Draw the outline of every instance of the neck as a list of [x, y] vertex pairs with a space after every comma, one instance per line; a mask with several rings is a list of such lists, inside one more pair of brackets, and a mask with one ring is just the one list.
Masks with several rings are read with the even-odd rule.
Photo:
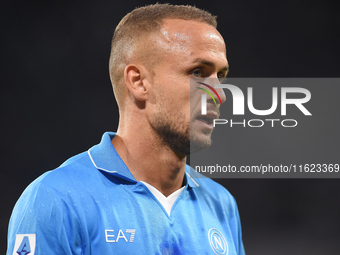
[[185, 172], [186, 156], [180, 153], [174, 151], [160, 139], [158, 135], [151, 129], [145, 128], [148, 126], [134, 123], [136, 125], [125, 125], [130, 128], [125, 128], [120, 125], [116, 135], [112, 141], [114, 147], [137, 181], [143, 181], [153, 186], [166, 196], [168, 196], [183, 186], [183, 180]]

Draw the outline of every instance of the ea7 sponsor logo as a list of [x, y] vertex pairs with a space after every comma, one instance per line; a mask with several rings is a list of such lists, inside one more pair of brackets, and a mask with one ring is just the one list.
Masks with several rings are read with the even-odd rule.
[[[106, 242], [128, 242], [132, 242], [134, 241], [135, 233], [136, 230], [134, 229], [127, 229], [124, 231], [121, 229], [119, 229], [116, 233], [115, 230], [107, 229], [105, 231]], [[117, 233], [116, 235], [114, 234]]]
[[36, 235], [34, 234], [17, 234], [16, 236], [15, 243], [12, 255], [34, 255], [35, 253], [36, 239]]

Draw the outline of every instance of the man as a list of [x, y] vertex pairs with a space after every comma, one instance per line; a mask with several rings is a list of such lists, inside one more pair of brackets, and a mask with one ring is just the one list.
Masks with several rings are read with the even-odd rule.
[[[186, 156], [190, 151], [190, 147], [201, 149], [210, 146], [212, 128], [211, 119], [218, 116], [218, 106], [209, 103], [207, 116], [202, 116], [200, 106], [190, 107], [190, 79], [201, 78], [220, 78], [226, 76], [228, 69], [224, 40], [216, 29], [216, 19], [210, 14], [194, 7], [157, 4], [136, 9], [125, 16], [116, 28], [112, 42], [110, 62], [110, 75], [115, 96], [119, 107], [120, 121], [117, 133], [105, 133], [100, 144], [68, 160], [57, 169], [46, 173], [33, 182], [25, 191], [15, 206], [10, 222], [7, 254], [205, 254], [244, 254], [239, 217], [235, 200], [223, 187], [207, 178], [194, 179], [186, 162]], [[226, 100], [223, 91], [219, 90], [221, 101]], [[192, 98], [198, 99], [202, 92], [195, 92]]]

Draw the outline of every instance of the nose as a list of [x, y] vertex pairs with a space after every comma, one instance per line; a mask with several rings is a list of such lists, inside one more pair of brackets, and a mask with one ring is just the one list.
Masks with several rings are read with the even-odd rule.
[[224, 103], [226, 100], [226, 96], [223, 89], [221, 88], [215, 88], [215, 89], [219, 96], [222, 103]]
[[215, 77], [211, 79], [212, 85], [217, 93], [217, 96], [214, 92], [214, 97], [217, 103], [218, 101], [220, 105], [221, 104], [223, 104], [226, 100], [226, 96], [224, 92], [223, 88], [216, 88], [215, 85], [222, 83], [219, 81], [221, 80], [216, 77]]
[[208, 98], [208, 102], [213, 103], [211, 104], [222, 105], [226, 100], [226, 96], [222, 88], [213, 88], [213, 86], [210, 86], [214, 92], [210, 94], [213, 97]]

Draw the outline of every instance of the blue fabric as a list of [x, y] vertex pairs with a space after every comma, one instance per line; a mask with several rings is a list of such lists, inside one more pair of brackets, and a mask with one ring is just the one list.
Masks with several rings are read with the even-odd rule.
[[[173, 205], [170, 216], [144, 184], [136, 181], [113, 147], [111, 141], [115, 134], [107, 132], [103, 135], [101, 143], [83, 153], [69, 159], [58, 168], [42, 175], [27, 187], [14, 208], [9, 225], [7, 255], [12, 255], [15, 243], [17, 247], [13, 254], [25, 254], [24, 241], [20, 241], [16, 234], [35, 234], [36, 238], [34, 254], [44, 255], [49, 254], [95, 254], [177, 254], [244, 254], [238, 210], [235, 200], [225, 188], [208, 178], [195, 178], [196, 173], [190, 172], [190, 166], [186, 167], [185, 187]], [[31, 243], [30, 249], [35, 245]]]

